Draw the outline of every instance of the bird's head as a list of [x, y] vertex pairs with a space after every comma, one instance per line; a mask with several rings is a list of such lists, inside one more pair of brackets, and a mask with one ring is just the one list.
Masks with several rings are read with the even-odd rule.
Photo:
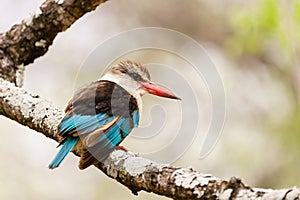
[[126, 60], [127, 61], [122, 61], [116, 65], [109, 68], [101, 79], [104, 80], [109, 80], [114, 82], [118, 84], [132, 94], [136, 94], [137, 93], [141, 96], [147, 93], [163, 97], [174, 99], [180, 99], [168, 90], [151, 82], [149, 72], [147, 68], [141, 64]]

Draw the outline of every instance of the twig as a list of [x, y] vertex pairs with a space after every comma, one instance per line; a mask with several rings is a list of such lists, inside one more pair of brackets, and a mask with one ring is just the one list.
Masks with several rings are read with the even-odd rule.
[[32, 63], [37, 58], [45, 54], [59, 32], [65, 31], [69, 27], [78, 19], [86, 13], [95, 9], [100, 4], [108, 0], [105, 0], [46, 0], [40, 7], [40, 11], [23, 21], [22, 23], [14, 25], [10, 30], [5, 33], [0, 34], [0, 77], [15, 83], [17, 85], [17, 73], [18, 69], [25, 65]]

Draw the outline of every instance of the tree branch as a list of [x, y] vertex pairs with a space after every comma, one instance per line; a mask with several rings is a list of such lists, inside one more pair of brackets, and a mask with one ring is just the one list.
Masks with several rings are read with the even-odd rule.
[[[142, 190], [173, 198], [178, 200], [183, 199], [255, 199], [259, 198], [264, 199], [296, 199], [300, 197], [300, 189], [296, 188], [277, 190], [256, 189], [244, 185], [241, 180], [233, 177], [229, 180], [224, 180], [215, 177], [209, 174], [203, 174], [191, 169], [179, 168], [167, 165], [156, 163], [150, 160], [142, 158], [132, 153], [119, 150], [115, 150], [103, 164], [98, 164], [96, 167], [112, 178], [129, 188], [135, 194]], [[31, 128], [54, 140], [58, 141], [58, 136], [54, 134], [56, 128], [63, 116], [63, 112], [44, 99], [35, 94], [30, 93], [21, 88], [15, 86], [14, 84], [0, 78], [0, 114]], [[80, 155], [80, 149], [77, 149], [73, 152], [77, 155]]]
[[22, 66], [33, 62], [37, 58], [45, 54], [58, 33], [64, 31], [74, 23], [78, 19], [86, 13], [95, 9], [100, 4], [108, 0], [62, 0], [58, 1], [50, 0], [46, 0], [40, 7], [40, 11], [26, 20], [23, 20], [21, 24], [14, 25], [8, 32], [0, 34], [0, 77], [15, 83], [17, 85], [17, 70]]

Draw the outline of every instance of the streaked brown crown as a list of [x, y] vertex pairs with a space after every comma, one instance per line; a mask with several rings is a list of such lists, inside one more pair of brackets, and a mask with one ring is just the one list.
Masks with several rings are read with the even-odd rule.
[[112, 66], [110, 70], [111, 70], [115, 73], [121, 73], [126, 74], [136, 81], [150, 81], [151, 77], [150, 78], [150, 74], [147, 68], [139, 63], [128, 60], [127, 60], [119, 62], [117, 65]]

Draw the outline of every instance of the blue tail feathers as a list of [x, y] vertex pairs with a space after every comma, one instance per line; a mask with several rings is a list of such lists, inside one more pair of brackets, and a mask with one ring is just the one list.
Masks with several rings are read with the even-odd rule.
[[79, 136], [78, 138], [70, 137], [68, 137], [64, 143], [63, 144], [59, 151], [55, 157], [50, 164], [49, 167], [51, 169], [57, 168], [60, 164], [65, 158], [70, 151], [71, 151], [78, 141], [79, 140]]

